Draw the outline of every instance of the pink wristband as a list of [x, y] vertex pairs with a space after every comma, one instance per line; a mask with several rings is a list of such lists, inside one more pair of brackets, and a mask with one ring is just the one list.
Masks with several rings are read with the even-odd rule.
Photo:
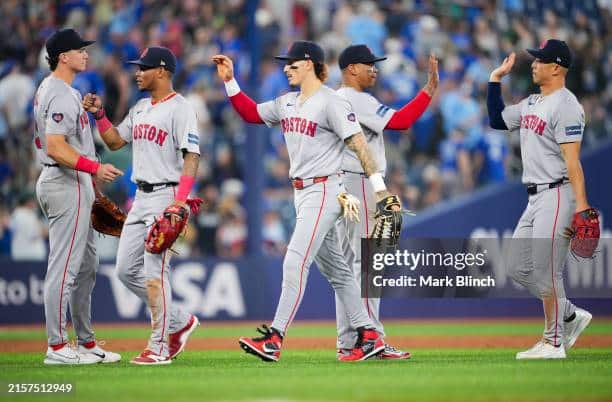
[[192, 188], [195, 181], [195, 177], [191, 176], [181, 175], [179, 183], [177, 193], [175, 197], [177, 201], [185, 202]]
[[97, 171], [100, 165], [99, 163], [91, 160], [82, 156], [80, 156], [75, 166], [75, 169], [81, 171], [86, 172], [92, 174], [96, 174]]
[[100, 119], [95, 121], [99, 132], [102, 134], [106, 132], [108, 130], [113, 127], [113, 125], [108, 119], [105, 115]]

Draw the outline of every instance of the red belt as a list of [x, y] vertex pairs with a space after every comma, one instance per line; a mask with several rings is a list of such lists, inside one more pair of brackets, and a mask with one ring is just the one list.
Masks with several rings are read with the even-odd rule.
[[304, 179], [298, 178], [292, 179], [292, 184], [295, 189], [300, 190], [313, 184], [321, 183], [327, 181], [327, 180], [329, 176], [325, 176], [321, 177], [316, 177], [308, 179]]

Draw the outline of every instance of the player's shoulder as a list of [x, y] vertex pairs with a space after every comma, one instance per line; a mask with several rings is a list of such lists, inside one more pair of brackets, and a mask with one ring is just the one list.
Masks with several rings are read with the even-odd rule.
[[328, 86], [324, 85], [320, 89], [318, 96], [327, 101], [327, 103], [349, 102], [346, 96], [340, 93], [336, 90]]
[[143, 109], [152, 102], [150, 97], [146, 97], [138, 100], [136, 102], [131, 108], [131, 111], [138, 111]]
[[279, 104], [283, 104], [285, 102], [291, 102], [297, 99], [299, 92], [297, 91], [290, 91], [281, 95], [273, 100]]
[[559, 103], [564, 105], [567, 106], [571, 106], [582, 107], [576, 95], [567, 88], [563, 87], [557, 94]]

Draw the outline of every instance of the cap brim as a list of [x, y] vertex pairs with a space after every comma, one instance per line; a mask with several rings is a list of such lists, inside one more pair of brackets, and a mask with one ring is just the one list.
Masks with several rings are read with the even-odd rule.
[[279, 56], [275, 56], [274, 59], [279, 60], [290, 60], [291, 58], [287, 55], [277, 55]]
[[527, 53], [528, 53], [534, 57], [537, 58], [541, 59], [543, 57], [543, 53], [541, 49], [526, 49]]
[[95, 43], [97, 41], [83, 41], [81, 42], [81, 46], [80, 48], [86, 47], [91, 45]]
[[127, 64], [131, 64], [143, 66], [148, 67], [155, 67], [149, 64], [144, 63], [142, 60], [138, 59], [138, 60], [127, 61]]
[[381, 61], [388, 59], [387, 58], [385, 55], [384, 57], [380, 57], [376, 58], [370, 62], [375, 62], [373, 63]]

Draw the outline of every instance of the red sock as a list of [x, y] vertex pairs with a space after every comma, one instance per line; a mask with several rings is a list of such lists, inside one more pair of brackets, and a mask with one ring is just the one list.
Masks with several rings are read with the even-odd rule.
[[50, 345], [50, 347], [54, 350], [52, 351], [56, 351], [61, 349], [67, 344], [65, 343], [60, 343], [62, 344]]
[[96, 345], [96, 340], [92, 341], [82, 344], [82, 346], [88, 349], [94, 348]]

